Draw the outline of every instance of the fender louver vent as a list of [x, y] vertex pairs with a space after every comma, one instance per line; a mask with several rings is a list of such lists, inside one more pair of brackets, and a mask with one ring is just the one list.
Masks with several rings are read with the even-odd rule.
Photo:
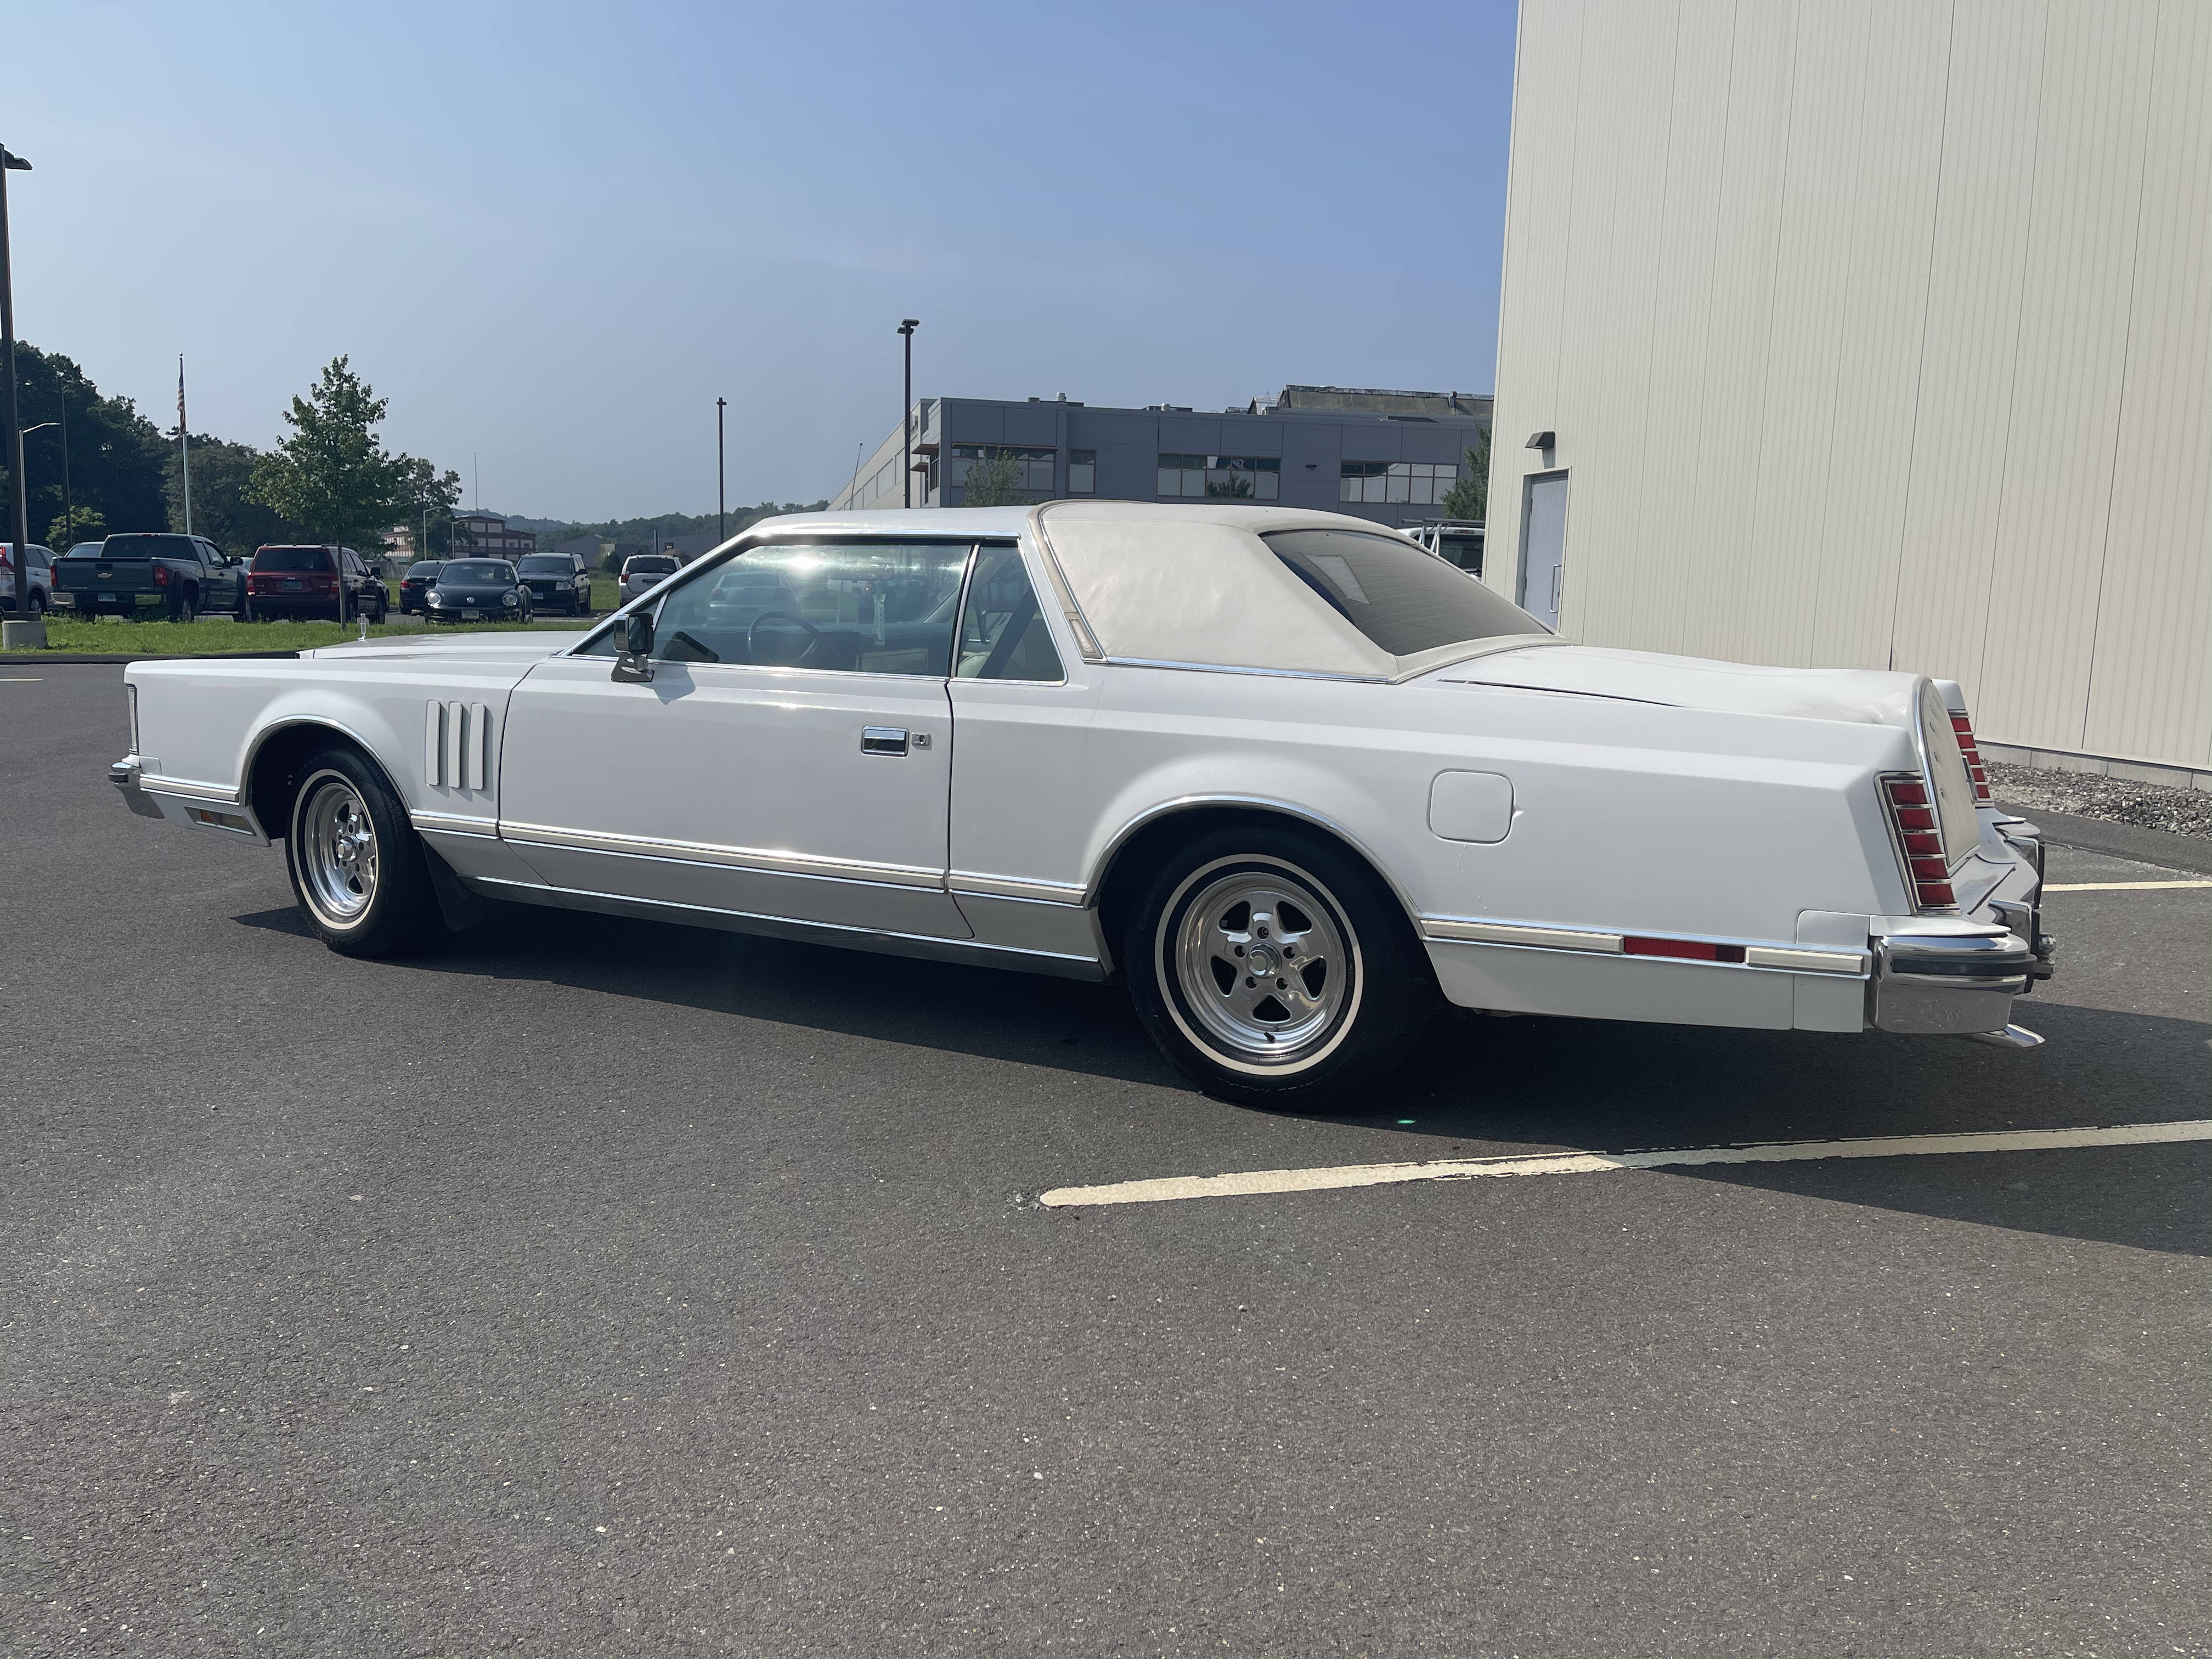
[[487, 706], [454, 702], [433, 702], [427, 705], [424, 738], [424, 781], [432, 787], [477, 791], [484, 790], [491, 769], [492, 723]]

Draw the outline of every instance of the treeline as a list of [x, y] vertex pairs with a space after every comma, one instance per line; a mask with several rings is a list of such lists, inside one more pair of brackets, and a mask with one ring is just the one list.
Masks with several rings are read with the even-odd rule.
[[[190, 440], [191, 528], [228, 552], [246, 555], [265, 543], [332, 541], [375, 552], [391, 526], [431, 515], [433, 544], [443, 546], [459, 492], [458, 475], [383, 449], [374, 433], [385, 407], [341, 359], [330, 365], [306, 398], [294, 398], [284, 418], [291, 432], [270, 452], [198, 432]], [[104, 395], [73, 360], [19, 341], [16, 349], [19, 415], [24, 427], [27, 515], [32, 537], [57, 550], [111, 533], [183, 530], [186, 522], [184, 463], [177, 444], [125, 398]], [[0, 526], [11, 523], [15, 479], [0, 471]]]
[[[618, 549], [648, 547], [657, 539], [665, 542], [679, 536], [714, 533], [720, 521], [714, 514], [672, 514], [592, 523], [565, 524], [555, 532], [540, 532], [539, 546], [549, 547], [576, 537], [596, 537], [616, 543]], [[764, 501], [751, 507], [730, 510], [726, 519], [727, 534], [733, 536], [759, 520], [781, 514], [826, 510], [827, 498], [812, 504]]]

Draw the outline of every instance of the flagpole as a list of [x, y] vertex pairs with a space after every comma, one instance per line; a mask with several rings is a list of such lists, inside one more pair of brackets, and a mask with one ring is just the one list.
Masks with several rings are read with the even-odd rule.
[[189, 468], [189, 443], [186, 412], [184, 357], [180, 353], [178, 407], [185, 521], [184, 531], [189, 536], [192, 531], [191, 496]]

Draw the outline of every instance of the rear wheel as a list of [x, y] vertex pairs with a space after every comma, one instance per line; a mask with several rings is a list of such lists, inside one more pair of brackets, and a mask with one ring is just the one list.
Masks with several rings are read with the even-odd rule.
[[300, 907], [313, 932], [334, 951], [363, 958], [409, 955], [433, 940], [443, 928], [423, 847], [400, 803], [375, 769], [356, 750], [334, 746], [315, 754], [301, 769], [289, 817], [286, 848], [288, 869]]
[[168, 621], [191, 623], [198, 619], [198, 599], [196, 592], [187, 588], [171, 603], [168, 611]]
[[1123, 939], [1123, 958], [1136, 1011], [1168, 1059], [1211, 1095], [1250, 1103], [1311, 1110], [1383, 1082], [1411, 1054], [1437, 1000], [1432, 975], [1399, 903], [1363, 864], [1327, 838], [1291, 826], [1232, 826], [1202, 836], [1164, 863], [1151, 884]]

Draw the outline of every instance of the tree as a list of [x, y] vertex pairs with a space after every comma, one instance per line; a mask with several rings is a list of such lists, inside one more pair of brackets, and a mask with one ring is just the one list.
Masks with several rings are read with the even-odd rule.
[[1486, 428], [1481, 431], [1475, 446], [1464, 453], [1461, 475], [1440, 504], [1446, 518], [1485, 523], [1491, 459], [1491, 433]]
[[78, 542], [101, 539], [108, 533], [105, 516], [95, 509], [79, 505], [70, 509], [70, 514], [56, 514], [47, 526], [45, 544], [56, 552], [62, 552]]
[[[254, 498], [252, 491], [257, 467], [264, 457], [250, 445], [229, 442], [197, 434], [191, 440], [190, 463], [193, 532], [207, 538], [225, 551], [246, 558], [264, 544], [317, 540], [312, 526], [297, 523]], [[185, 523], [183, 483], [176, 448], [168, 450], [166, 483], [170, 526], [181, 531]]]
[[293, 522], [310, 528], [316, 538], [374, 552], [385, 548], [385, 532], [402, 520], [410, 505], [408, 491], [415, 481], [410, 458], [386, 453], [375, 432], [388, 407], [340, 356], [328, 363], [306, 399], [295, 396], [283, 418], [292, 430], [253, 465], [251, 497]]
[[[78, 511], [103, 517], [106, 526], [125, 531], [159, 531], [167, 527], [162, 485], [166, 456], [174, 449], [127, 398], [104, 397], [73, 360], [19, 341], [16, 346], [19, 410], [25, 426], [44, 428], [25, 436], [27, 520], [46, 525], [60, 519], [64, 507], [63, 419], [67, 419], [69, 492]], [[0, 459], [0, 526], [9, 522], [14, 484]]]
[[963, 484], [963, 506], [974, 507], [1027, 504], [1029, 496], [1022, 488], [1022, 466], [1018, 458], [1004, 451], [985, 459], [970, 462]]
[[427, 519], [428, 528], [428, 544], [419, 551], [420, 556], [441, 558], [452, 556], [453, 517], [461, 496], [461, 483], [456, 471], [448, 470], [441, 475], [431, 462], [410, 456], [397, 457], [398, 509], [391, 522], [402, 526], [413, 525], [419, 533]]

